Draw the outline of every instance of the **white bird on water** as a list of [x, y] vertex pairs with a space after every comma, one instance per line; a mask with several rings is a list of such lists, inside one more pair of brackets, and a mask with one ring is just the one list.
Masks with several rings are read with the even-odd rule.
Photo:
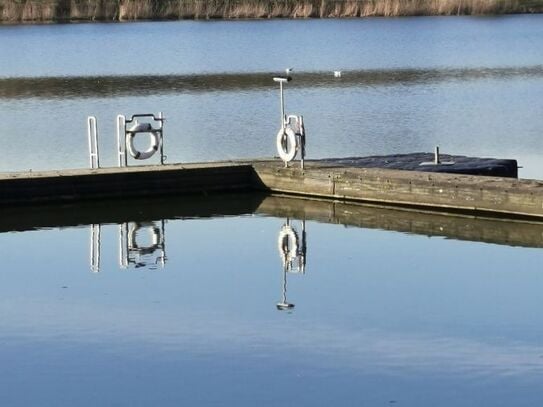
[[338, 78], [341, 77], [342, 73], [341, 71], [334, 71], [334, 77]]

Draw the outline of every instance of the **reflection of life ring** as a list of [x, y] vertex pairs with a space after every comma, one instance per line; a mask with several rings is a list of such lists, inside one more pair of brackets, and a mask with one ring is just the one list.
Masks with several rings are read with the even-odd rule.
[[278, 249], [283, 261], [291, 260], [297, 256], [298, 248], [298, 236], [296, 232], [292, 227], [288, 225], [284, 225], [281, 229], [278, 238]]
[[[161, 230], [156, 226], [152, 223], [146, 224], [142, 224], [136, 223], [133, 227], [128, 229], [128, 235], [129, 249], [137, 252], [142, 255], [151, 254], [155, 252], [159, 247], [160, 238], [161, 234]], [[138, 232], [144, 228], [149, 231], [149, 235], [151, 242], [151, 246], [140, 246], [137, 242], [137, 238]]]
[[[147, 159], [151, 157], [157, 152], [160, 145], [161, 137], [160, 131], [153, 130], [153, 129], [150, 123], [137, 123], [127, 130], [126, 137], [126, 142], [127, 148], [131, 156], [136, 159], [143, 160]], [[134, 139], [137, 134], [149, 134], [151, 143], [148, 149], [144, 151], [139, 151], [135, 148], [134, 143]]]
[[297, 142], [296, 135], [293, 129], [289, 127], [279, 129], [276, 139], [276, 145], [278, 153], [280, 157], [283, 161], [288, 162], [292, 161], [296, 156], [298, 148]]

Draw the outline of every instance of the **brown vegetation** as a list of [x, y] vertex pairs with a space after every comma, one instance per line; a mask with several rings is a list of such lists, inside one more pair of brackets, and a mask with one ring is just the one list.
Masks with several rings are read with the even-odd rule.
[[0, 0], [0, 22], [24, 22], [76, 21], [85, 20], [116, 21], [162, 19], [229, 19], [252, 18], [331, 18], [381, 16], [450, 15], [479, 15], [517, 13], [534, 13], [543, 12], [543, 0]]

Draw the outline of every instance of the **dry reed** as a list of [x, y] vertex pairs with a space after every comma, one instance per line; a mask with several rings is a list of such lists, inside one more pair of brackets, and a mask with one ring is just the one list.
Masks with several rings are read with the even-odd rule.
[[381, 16], [452, 15], [479, 15], [517, 13], [543, 13], [543, 0], [155, 0], [0, 0], [0, 22], [12, 23], [33, 21], [38, 22], [90, 20], [113, 20], [117, 21], [161, 19], [216, 19], [269, 18], [337, 18]]

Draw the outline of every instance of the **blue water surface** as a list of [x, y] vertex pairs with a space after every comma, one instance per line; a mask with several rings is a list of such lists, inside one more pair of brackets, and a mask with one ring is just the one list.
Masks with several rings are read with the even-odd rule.
[[[279, 311], [275, 305], [282, 299], [282, 264], [276, 238], [285, 220], [271, 217], [237, 217], [167, 221], [165, 228], [167, 261], [164, 267], [144, 266], [121, 269], [118, 262], [118, 225], [102, 225], [100, 272], [91, 272], [89, 265], [89, 226], [0, 234], [3, 261], [0, 289], [0, 356], [5, 374], [0, 381], [0, 402], [9, 406], [120, 405], [348, 405], [533, 406], [543, 401], [539, 383], [543, 372], [541, 297], [541, 250], [452, 240], [307, 221], [307, 262], [304, 274], [287, 272], [287, 300], [296, 306], [289, 311]], [[300, 221], [289, 221], [299, 232]]]

